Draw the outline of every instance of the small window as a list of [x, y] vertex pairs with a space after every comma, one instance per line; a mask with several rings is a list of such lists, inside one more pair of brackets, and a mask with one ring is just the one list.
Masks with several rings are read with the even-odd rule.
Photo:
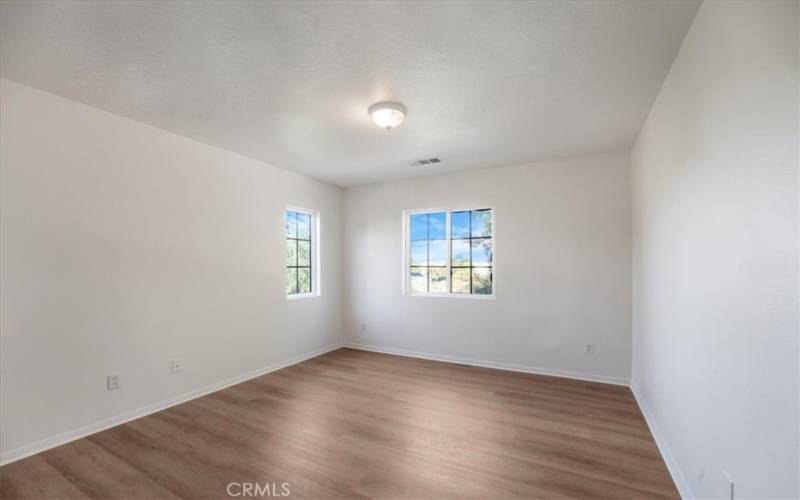
[[317, 218], [313, 212], [300, 209], [291, 208], [286, 210], [285, 221], [286, 253], [286, 291], [287, 297], [292, 298], [306, 297], [318, 295], [319, 288], [317, 250]]
[[489, 208], [476, 209], [449, 211], [412, 211], [406, 213], [405, 222], [406, 259], [405, 288], [406, 292], [413, 295], [453, 296], [494, 296], [493, 225], [493, 211]]

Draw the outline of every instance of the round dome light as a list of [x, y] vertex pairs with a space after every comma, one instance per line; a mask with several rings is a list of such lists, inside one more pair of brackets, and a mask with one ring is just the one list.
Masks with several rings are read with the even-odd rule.
[[395, 102], [380, 102], [371, 106], [368, 111], [376, 125], [387, 130], [389, 130], [401, 124], [404, 119], [407, 109], [403, 104]]

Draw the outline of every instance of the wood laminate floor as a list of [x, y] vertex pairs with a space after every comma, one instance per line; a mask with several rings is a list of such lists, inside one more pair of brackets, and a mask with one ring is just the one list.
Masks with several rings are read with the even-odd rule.
[[285, 494], [284, 481], [291, 498], [378, 498], [385, 499], [498, 498], [674, 498], [678, 495], [629, 388], [401, 357], [348, 349], [341, 349], [70, 443], [0, 468], [0, 498], [228, 498], [228, 492], [241, 495], [243, 483], [251, 483], [251, 493]]

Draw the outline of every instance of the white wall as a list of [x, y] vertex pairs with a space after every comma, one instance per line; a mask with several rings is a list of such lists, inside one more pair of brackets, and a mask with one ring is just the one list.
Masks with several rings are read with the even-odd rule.
[[798, 253], [798, 4], [794, 2], [704, 2], [632, 152], [634, 232], [634, 315], [633, 380], [675, 462], [682, 491], [688, 496], [727, 498], [729, 489], [721, 470], [726, 470], [736, 483], [736, 498], [798, 497]]
[[[2, 97], [2, 325], [0, 408], [2, 453], [7, 458], [27, 445], [340, 342], [341, 306], [341, 189], [3, 79], [0, 90]], [[288, 302], [285, 297], [283, 210], [289, 204], [318, 209], [322, 218], [322, 297]], [[105, 376], [111, 372], [121, 374], [121, 390], [107, 392]], [[174, 356], [185, 359], [185, 372], [172, 376], [169, 362]]]
[[[630, 371], [630, 205], [628, 151], [428, 177], [345, 189], [345, 237], [347, 244], [345, 263], [345, 334], [351, 343], [391, 350], [411, 351], [571, 375], [626, 382]], [[402, 296], [402, 210], [450, 206], [485, 206], [495, 208], [496, 300], [485, 300]], [[595, 355], [583, 355], [583, 344], [588, 341], [596, 343]]]

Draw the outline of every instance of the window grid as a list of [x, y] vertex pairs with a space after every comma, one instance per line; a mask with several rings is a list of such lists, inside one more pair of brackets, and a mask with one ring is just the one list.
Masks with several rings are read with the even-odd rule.
[[[312, 215], [307, 213], [290, 210], [286, 210], [287, 221], [294, 217], [294, 235], [287, 236], [286, 241], [293, 242], [294, 248], [294, 265], [287, 265], [287, 271], [294, 270], [294, 276], [295, 282], [293, 290], [286, 293], [289, 295], [300, 295], [313, 293], [314, 282], [312, 269], [313, 255], [312, 235], [313, 231], [314, 219]], [[308, 242], [308, 265], [300, 265], [300, 242]], [[309, 235], [308, 239], [299, 237], [300, 217], [307, 217]], [[300, 278], [300, 269], [308, 270], [308, 281], [309, 285], [307, 291], [301, 291]]]
[[445, 257], [446, 265], [431, 265], [430, 252], [431, 242], [436, 241], [447, 241], [447, 231], [444, 238], [431, 238], [431, 215], [445, 213], [445, 229], [448, 230], [449, 222], [449, 214], [445, 212], [431, 212], [433, 213], [415, 214], [416, 216], [425, 215], [425, 239], [416, 239], [415, 241], [409, 233], [409, 242], [419, 242], [424, 241], [426, 246], [425, 261], [425, 265], [414, 265], [409, 262], [409, 273], [414, 269], [424, 269], [426, 282], [425, 289], [426, 293], [431, 293], [430, 286], [432, 278], [431, 269], [440, 269], [445, 271], [445, 278], [448, 282], [447, 287], [449, 290], [449, 258]]
[[[486, 209], [447, 211], [411, 212], [407, 217], [409, 231], [407, 243], [411, 254], [407, 266], [408, 292], [414, 294], [423, 294], [465, 296], [494, 296], [493, 227], [493, 211], [490, 207]], [[431, 244], [435, 241], [446, 241], [444, 266], [431, 264]], [[431, 239], [431, 216], [444, 214], [445, 230], [444, 240], [441, 238]], [[445, 270], [445, 291], [440, 292], [431, 291], [432, 276], [431, 271], [437, 269]], [[466, 215], [468, 219], [466, 236], [454, 236], [453, 216], [457, 214]], [[454, 292], [453, 283], [454, 270], [466, 270], [469, 288]], [[463, 253], [468, 255], [468, 262], [454, 263], [453, 242], [465, 242], [469, 251]], [[476, 253], [474, 245], [486, 241], [486, 256], [482, 260], [484, 265], [476, 265], [475, 260]], [[425, 242], [425, 265], [421, 265], [421, 259], [417, 260], [418, 264], [414, 265], [414, 243], [416, 242], [418, 251], [422, 250], [419, 244]], [[425, 286], [421, 287], [412, 284], [415, 269], [419, 272], [425, 270]], [[421, 216], [425, 217], [421, 220], [417, 219], [418, 223], [425, 222], [425, 233], [414, 235], [414, 219]], [[475, 221], [474, 214], [488, 214], [488, 220], [484, 215], [480, 215], [488, 229], [482, 234], [475, 234], [475, 230], [480, 233], [481, 224]], [[484, 274], [485, 278], [475, 277], [476, 270]], [[463, 229], [458, 233], [464, 233]]]
[[[473, 240], [492, 240], [491, 231], [489, 236], [473, 236], [473, 213], [478, 212], [491, 212], [491, 209], [481, 209], [479, 210], [468, 210], [452, 212], [448, 213], [449, 220], [452, 213], [468, 213], [469, 221], [468, 237], [450, 237], [450, 267], [451, 269], [449, 278], [450, 284], [450, 293], [463, 294], [463, 292], [454, 292], [452, 286], [452, 277], [453, 269], [468, 269], [469, 279], [469, 295], [475, 294], [473, 279], [474, 269], [489, 269], [489, 282], [493, 288], [493, 270], [494, 264], [493, 259], [490, 264], [485, 266], [475, 266], [473, 258]], [[452, 243], [457, 240], [466, 241], [469, 249], [469, 265], [452, 265]]]
[[287, 269], [296, 269], [295, 275], [296, 277], [295, 293], [311, 293], [309, 292], [300, 292], [300, 286], [299, 269], [307, 269], [309, 273], [309, 288], [313, 291], [313, 276], [311, 272], [311, 265], [299, 265], [299, 256], [300, 252], [299, 247], [299, 241], [309, 242], [309, 258], [311, 258], [311, 239], [295, 238], [287, 238], [287, 240], [294, 241], [295, 247], [295, 254], [298, 265], [291, 266], [287, 265]]

